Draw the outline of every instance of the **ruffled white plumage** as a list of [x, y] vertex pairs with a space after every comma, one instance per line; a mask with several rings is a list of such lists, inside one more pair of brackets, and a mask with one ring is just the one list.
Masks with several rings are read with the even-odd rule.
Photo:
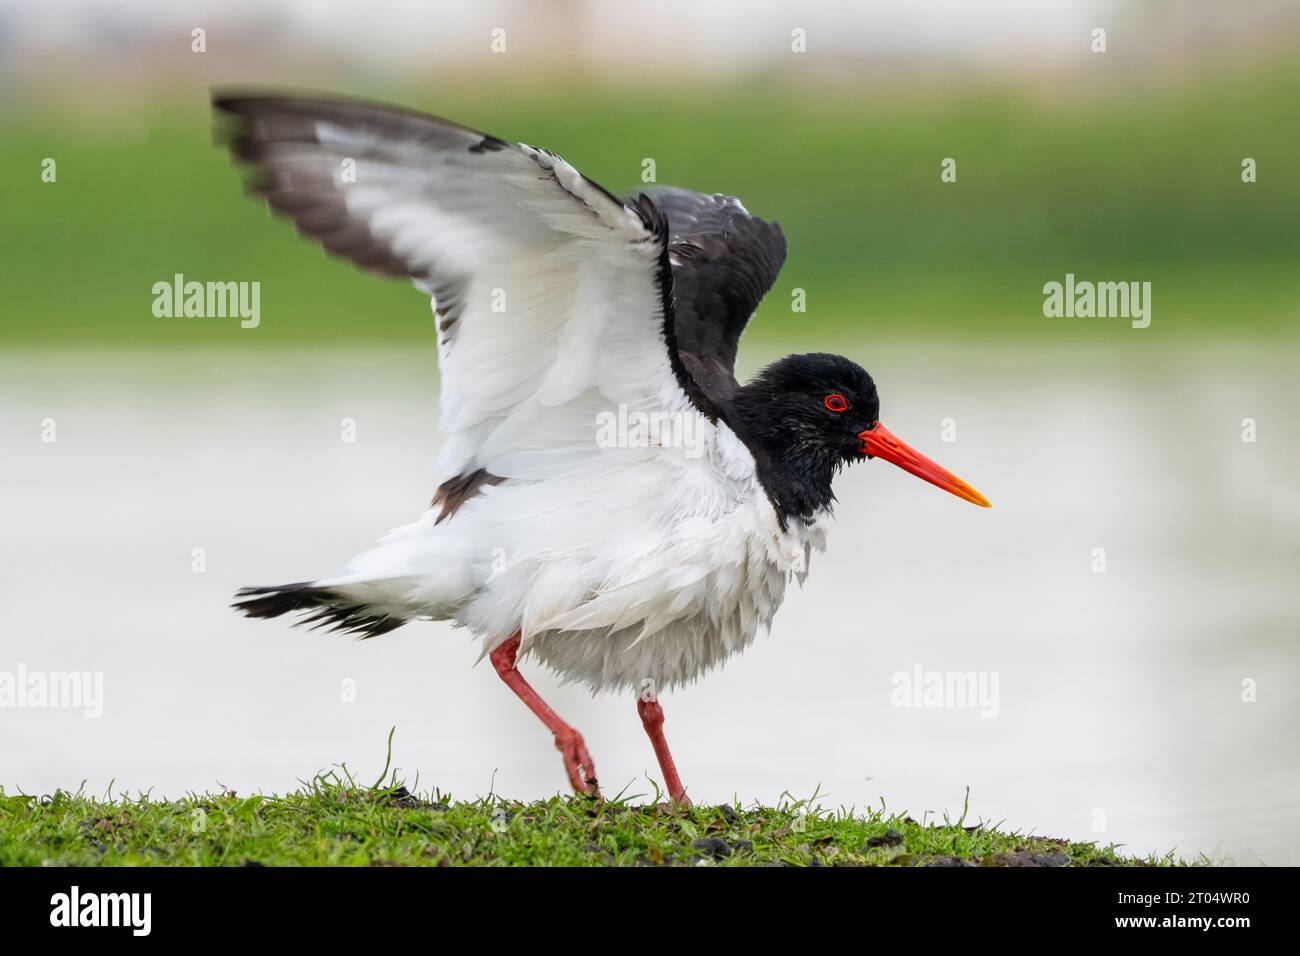
[[[355, 110], [346, 105], [271, 101], [226, 106], [248, 114], [248, 157], [265, 173], [268, 201], [334, 249], [390, 274], [410, 274], [432, 296], [439, 327], [441, 482], [483, 471], [500, 481], [482, 485], [448, 517], [435, 507], [352, 560], [342, 574], [312, 583], [367, 615], [451, 620], [475, 632], [488, 650], [520, 631], [522, 652], [595, 689], [635, 686], [648, 677], [663, 687], [691, 679], [745, 647], [773, 618], [790, 576], [806, 574], [809, 552], [823, 543], [818, 521], [781, 523], [758, 478], [754, 458], [727, 425], [709, 421], [686, 394], [670, 359], [660, 281], [666, 241], [639, 210], [617, 200], [547, 151], [507, 144], [452, 124], [400, 111]], [[675, 416], [700, 442], [699, 455], [672, 444], [616, 448], [596, 440], [598, 417], [622, 406], [629, 412]]]

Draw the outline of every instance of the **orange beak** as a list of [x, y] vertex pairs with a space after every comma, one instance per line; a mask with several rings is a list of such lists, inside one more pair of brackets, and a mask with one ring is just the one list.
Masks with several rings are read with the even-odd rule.
[[858, 434], [863, 443], [862, 452], [868, 457], [878, 457], [890, 462], [910, 473], [948, 492], [982, 507], [992, 507], [987, 499], [965, 482], [898, 439], [877, 421], [872, 427]]

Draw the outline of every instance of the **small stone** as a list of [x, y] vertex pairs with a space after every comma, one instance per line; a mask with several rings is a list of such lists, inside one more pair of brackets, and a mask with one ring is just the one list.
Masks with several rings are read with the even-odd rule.
[[869, 838], [866, 842], [866, 849], [872, 849], [886, 847], [900, 846], [903, 842], [903, 836], [894, 829], [888, 829], [885, 834]]
[[732, 851], [730, 846], [723, 839], [716, 837], [705, 837], [694, 841], [692, 845], [705, 856], [715, 859], [723, 858], [730, 855]]

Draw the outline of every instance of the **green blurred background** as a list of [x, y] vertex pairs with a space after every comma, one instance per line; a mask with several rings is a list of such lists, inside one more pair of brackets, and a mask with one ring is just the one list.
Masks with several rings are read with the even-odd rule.
[[[424, 307], [412, 289], [332, 262], [241, 195], [236, 173], [212, 140], [207, 98], [210, 85], [247, 84], [320, 88], [396, 101], [510, 138], [550, 147], [616, 193], [636, 190], [645, 158], [654, 158], [658, 181], [739, 195], [753, 213], [782, 222], [790, 242], [788, 262], [751, 335], [774, 340], [958, 337], [1044, 341], [1293, 336], [1299, 326], [1300, 126], [1294, 121], [1300, 75], [1291, 41], [1257, 25], [1251, 41], [1201, 54], [1192, 42], [1172, 64], [1160, 57], [1184, 43], [1165, 21], [1176, 10], [1134, 4], [1123, 19], [1111, 11], [1111, 49], [1092, 55], [1086, 29], [1071, 39], [1073, 54], [1035, 63], [1008, 62], [971, 65], [957, 54], [878, 57], [868, 49], [824, 59], [790, 54], [784, 26], [758, 59], [731, 70], [656, 68], [652, 50], [627, 71], [554, 50], [493, 57], [486, 49], [462, 62], [385, 62], [382, 42], [351, 60], [255, 20], [211, 30], [205, 55], [191, 54], [185, 17], [131, 44], [48, 50], [11, 44], [1, 113], [5, 293], [0, 342], [41, 346], [247, 344], [237, 322], [154, 318], [151, 285], [181, 272], [190, 280], [261, 280], [263, 317], [256, 344], [431, 343]], [[1153, 327], [1136, 337], [1123, 320], [1044, 319], [1042, 285], [1069, 272], [1081, 279], [1153, 282]], [[957, 159], [957, 183], [940, 183], [940, 162]], [[1258, 161], [1258, 182], [1242, 183], [1242, 158]], [[791, 312], [791, 289], [806, 289], [808, 312]], [[57, 160], [57, 183], [41, 182], [44, 157]]]

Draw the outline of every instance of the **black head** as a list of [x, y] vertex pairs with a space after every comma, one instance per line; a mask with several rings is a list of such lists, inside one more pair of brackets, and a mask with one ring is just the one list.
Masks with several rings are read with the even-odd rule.
[[786, 512], [806, 517], [834, 501], [830, 482], [841, 466], [865, 458], [860, 434], [878, 422], [879, 402], [876, 387], [867, 371], [848, 359], [834, 354], [818, 353], [788, 356], [768, 366], [737, 392], [735, 403], [748, 441], [766, 451], [777, 485], [768, 489]]
[[785, 457], [792, 455], [813, 460], [820, 466], [834, 469], [862, 457], [859, 434], [877, 423], [880, 405], [876, 387], [868, 372], [849, 359], [834, 354], [816, 353], [788, 356], [768, 366], [738, 392], [737, 404], [752, 435], [766, 447], [780, 449]]
[[834, 502], [831, 481], [843, 465], [876, 457], [884, 458], [921, 478], [977, 504], [988, 506], [987, 501], [972, 488], [893, 436], [879, 422], [880, 403], [875, 384], [867, 371], [848, 359], [834, 354], [817, 353], [788, 356], [768, 366], [735, 394], [735, 406], [743, 439], [756, 453], [762, 481], [783, 515], [807, 518]]

